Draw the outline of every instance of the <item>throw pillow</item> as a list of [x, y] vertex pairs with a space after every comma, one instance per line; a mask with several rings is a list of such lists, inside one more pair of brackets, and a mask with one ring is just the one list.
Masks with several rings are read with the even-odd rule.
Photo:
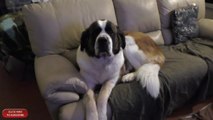
[[199, 29], [197, 21], [198, 14], [198, 10], [199, 10], [197, 5], [195, 4], [185, 7], [179, 8], [173, 11], [172, 16], [172, 21], [171, 19], [172, 25], [172, 30], [174, 39], [174, 43], [178, 43], [186, 41], [192, 38], [197, 37], [199, 33]]

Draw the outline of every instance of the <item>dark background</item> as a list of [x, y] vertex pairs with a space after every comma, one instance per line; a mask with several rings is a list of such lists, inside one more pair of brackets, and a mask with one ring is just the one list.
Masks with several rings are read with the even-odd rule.
[[213, 3], [213, 0], [206, 0], [206, 2], [211, 3]]
[[6, 8], [5, 4], [5, 0], [0, 0], [0, 16], [7, 13], [8, 11]]

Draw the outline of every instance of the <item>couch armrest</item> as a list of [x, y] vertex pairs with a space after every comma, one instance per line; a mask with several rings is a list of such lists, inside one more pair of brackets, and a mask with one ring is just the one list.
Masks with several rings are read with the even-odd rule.
[[47, 55], [49, 56], [39, 57], [35, 59], [35, 72], [38, 85], [43, 96], [46, 99], [50, 102], [53, 102], [57, 104], [64, 104], [72, 102], [79, 100], [79, 96], [78, 93], [85, 93], [87, 88], [86, 84], [82, 81], [81, 82], [81, 77], [79, 73], [69, 60], [68, 60], [62, 56], [58, 55]]
[[202, 37], [212, 39], [213, 39], [213, 20], [211, 19], [200, 19], [199, 22], [199, 31], [200, 29], [199, 36]]

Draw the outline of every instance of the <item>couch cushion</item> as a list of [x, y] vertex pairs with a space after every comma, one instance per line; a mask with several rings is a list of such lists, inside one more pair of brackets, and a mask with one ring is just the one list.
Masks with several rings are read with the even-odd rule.
[[198, 20], [200, 20], [200, 19], [205, 17], [205, 1], [203, 0], [157, 0], [158, 4], [159, 11], [160, 15], [162, 31], [163, 37], [165, 41], [165, 44], [171, 44], [173, 39], [172, 39], [173, 37], [172, 36], [170, 20], [171, 16], [170, 16], [172, 11], [178, 8], [183, 7], [184, 7], [193, 3], [196, 3], [198, 6], [199, 7]]
[[54, 0], [44, 3], [38, 4], [34, 4], [26, 6], [23, 9], [24, 16], [26, 25], [28, 30], [32, 48], [34, 52], [37, 56], [43, 56], [49, 54], [59, 53], [66, 49], [72, 49], [77, 47], [79, 43], [80, 36], [82, 31], [87, 27], [94, 21], [98, 19], [106, 19], [110, 20], [116, 24], [117, 24], [116, 18], [115, 16], [113, 4], [111, 0], [81, 0]]
[[148, 35], [153, 38], [156, 43], [160, 44], [164, 44], [164, 39], [163, 41], [162, 35], [160, 30], [161, 28], [160, 24], [160, 20], [159, 13], [156, 0], [113, 0], [115, 8], [117, 20], [118, 20], [118, 24], [121, 29], [125, 31], [138, 31], [147, 33], [151, 32]]
[[76, 59], [77, 49], [72, 49], [74, 50], [67, 50], [60, 54], [69, 60], [70, 61], [71, 61], [74, 66], [78, 69], [80, 68], [78, 67]]
[[209, 38], [207, 39], [213, 40], [213, 33], [212, 35], [213, 31], [213, 26], [212, 28], [213, 23], [213, 19], [207, 19], [203, 18], [205, 19], [200, 19], [198, 25], [199, 23], [199, 36], [205, 38]]

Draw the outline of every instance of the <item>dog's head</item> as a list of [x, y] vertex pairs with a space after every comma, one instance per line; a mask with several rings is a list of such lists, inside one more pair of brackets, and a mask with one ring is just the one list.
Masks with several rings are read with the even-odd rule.
[[123, 33], [119, 30], [118, 26], [107, 20], [98, 20], [94, 22], [82, 33], [81, 40], [81, 51], [85, 51], [89, 56], [94, 57], [100, 58], [101, 57], [109, 57], [117, 54], [120, 50], [125, 48], [125, 38]]

